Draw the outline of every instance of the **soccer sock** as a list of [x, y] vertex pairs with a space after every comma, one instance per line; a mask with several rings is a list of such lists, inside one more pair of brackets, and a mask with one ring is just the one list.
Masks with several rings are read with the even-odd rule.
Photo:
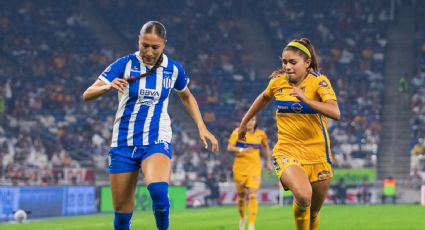
[[249, 194], [248, 198], [249, 198], [248, 208], [249, 218], [249, 224], [254, 224], [256, 220], [256, 217], [258, 209], [257, 194]]
[[310, 218], [310, 230], [318, 230], [318, 228], [320, 221], [320, 211], [315, 218]]
[[299, 230], [309, 230], [310, 222], [310, 207], [303, 207], [299, 205], [296, 201], [294, 201], [293, 205], [294, 221], [295, 219], [296, 229]]
[[127, 213], [123, 213], [115, 212], [114, 223], [114, 229], [117, 230], [129, 230], [131, 229], [131, 225], [130, 221], [132, 217], [133, 212]]
[[246, 194], [245, 192], [241, 193], [243, 192], [239, 193], [238, 192], [237, 201], [240, 217], [242, 218], [245, 218], [246, 202]]
[[169, 211], [170, 205], [168, 197], [168, 183], [164, 182], [156, 182], [148, 185], [148, 189], [152, 200], [152, 206], [158, 230], [168, 230], [169, 224]]

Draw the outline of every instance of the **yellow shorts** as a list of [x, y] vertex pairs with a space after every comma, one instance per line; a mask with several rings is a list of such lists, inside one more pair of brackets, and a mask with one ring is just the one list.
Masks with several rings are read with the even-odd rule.
[[251, 175], [236, 173], [234, 173], [233, 176], [234, 176], [234, 180], [237, 186], [242, 187], [248, 188], [257, 189], [260, 187], [261, 181], [261, 176], [260, 174], [258, 175], [253, 174]]
[[284, 170], [287, 168], [292, 165], [297, 165], [301, 167], [304, 171], [308, 177], [311, 183], [317, 181], [325, 180], [329, 178], [333, 177], [333, 171], [331, 165], [327, 162], [318, 163], [314, 164], [302, 164], [296, 159], [290, 157], [284, 156], [273, 156], [272, 163], [273, 161], [273, 166], [276, 174], [280, 179]]

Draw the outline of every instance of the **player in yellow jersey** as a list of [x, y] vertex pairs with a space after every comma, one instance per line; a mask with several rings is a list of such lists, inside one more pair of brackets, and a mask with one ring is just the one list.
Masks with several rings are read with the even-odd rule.
[[276, 118], [278, 130], [278, 141], [273, 150], [273, 164], [276, 173], [285, 189], [291, 190], [294, 196], [293, 210], [296, 228], [305, 230], [310, 229], [318, 229], [320, 217], [319, 212], [327, 193], [333, 174], [331, 166], [332, 160], [326, 117], [339, 121], [340, 113], [335, 94], [327, 77], [319, 73], [319, 63], [313, 46], [307, 38], [291, 41], [283, 50], [282, 57], [282, 68], [272, 73], [272, 77], [266, 90], [258, 96], [242, 120], [238, 132], [241, 139], [246, 137], [248, 121], [269, 103], [274, 96], [277, 105]]
[[263, 152], [265, 156], [268, 171], [272, 171], [272, 166], [270, 156], [270, 150], [266, 133], [263, 130], [257, 129], [257, 120], [254, 116], [247, 124], [247, 130], [246, 139], [243, 141], [238, 139], [238, 132], [236, 128], [232, 133], [228, 145], [227, 150], [235, 154], [235, 157], [233, 167], [233, 174], [238, 196], [237, 197], [237, 201], [240, 217], [239, 229], [244, 230], [247, 219], [245, 215], [246, 203], [246, 196], [248, 192], [248, 214], [249, 230], [255, 230], [255, 222], [258, 208], [257, 197], [257, 192], [260, 186], [261, 180], [261, 170], [260, 149], [263, 148]]

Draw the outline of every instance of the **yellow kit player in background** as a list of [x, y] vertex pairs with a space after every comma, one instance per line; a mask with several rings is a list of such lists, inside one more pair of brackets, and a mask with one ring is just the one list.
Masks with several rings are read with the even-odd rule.
[[240, 215], [239, 229], [244, 230], [247, 219], [245, 215], [246, 203], [246, 196], [248, 191], [248, 214], [249, 230], [254, 230], [258, 207], [257, 198], [257, 194], [261, 181], [261, 169], [262, 169], [260, 157], [260, 148], [262, 148], [265, 156], [268, 171], [271, 172], [272, 166], [270, 156], [270, 150], [266, 133], [263, 130], [257, 129], [257, 120], [254, 116], [247, 124], [247, 129], [246, 140], [242, 141], [238, 139], [238, 132], [236, 128], [232, 133], [228, 144], [227, 151], [235, 153], [235, 157], [233, 167], [233, 173], [238, 196], [237, 197], [237, 202]]
[[307, 38], [291, 41], [283, 50], [282, 59], [282, 68], [272, 73], [272, 77], [266, 90], [258, 96], [242, 120], [238, 130], [240, 139], [246, 138], [249, 120], [253, 117], [274, 98], [277, 106], [276, 119], [278, 130], [278, 141], [273, 150], [273, 164], [276, 173], [285, 189], [291, 190], [294, 195], [293, 211], [296, 229], [318, 229], [320, 217], [319, 212], [329, 188], [333, 174], [331, 166], [332, 160], [326, 117], [339, 120], [340, 116], [340, 111], [338, 107], [335, 94], [327, 77], [319, 73], [319, 63], [313, 46]]

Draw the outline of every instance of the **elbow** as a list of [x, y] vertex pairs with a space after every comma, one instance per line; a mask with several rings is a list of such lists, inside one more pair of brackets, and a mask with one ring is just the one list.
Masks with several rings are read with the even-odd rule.
[[340, 117], [341, 115], [339, 110], [334, 116], [333, 119], [337, 121], [341, 120], [340, 119]]
[[86, 102], [93, 100], [91, 99], [93, 98], [90, 98], [87, 92], [88, 91], [85, 91], [82, 96], [83, 101]]

